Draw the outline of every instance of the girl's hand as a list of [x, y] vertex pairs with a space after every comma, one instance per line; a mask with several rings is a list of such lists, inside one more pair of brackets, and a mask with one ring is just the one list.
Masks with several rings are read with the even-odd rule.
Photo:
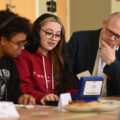
[[42, 105], [46, 105], [46, 101], [58, 101], [58, 96], [54, 94], [47, 94], [42, 98], [41, 98], [40, 102]]

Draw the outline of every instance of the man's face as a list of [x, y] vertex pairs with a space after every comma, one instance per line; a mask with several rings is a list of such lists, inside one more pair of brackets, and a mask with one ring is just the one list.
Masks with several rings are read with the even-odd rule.
[[26, 34], [22, 33], [18, 33], [14, 35], [9, 41], [4, 37], [2, 38], [3, 40], [1, 41], [5, 43], [2, 45], [3, 51], [3, 53], [12, 57], [17, 57], [21, 52], [24, 48], [24, 46], [26, 38]]
[[120, 18], [116, 19], [117, 18], [113, 18], [113, 19], [107, 22], [105, 21], [103, 22], [101, 34], [101, 39], [104, 41], [112, 48], [115, 46], [119, 46], [120, 44]]

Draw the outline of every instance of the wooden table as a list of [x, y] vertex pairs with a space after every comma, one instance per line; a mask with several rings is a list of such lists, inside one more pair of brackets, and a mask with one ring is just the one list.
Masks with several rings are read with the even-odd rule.
[[[19, 115], [20, 113], [20, 118], [14, 119], [11, 118], [7, 119], [3, 119], [6, 120], [118, 120], [118, 111], [107, 112], [106, 114], [106, 112], [96, 113], [88, 113], [72, 112], [64, 112], [58, 111], [56, 107], [47, 106], [43, 106], [45, 107], [41, 107], [32, 109], [22, 109], [24, 108], [18, 109]], [[101, 99], [110, 100], [120, 100], [120, 97], [105, 97], [107, 98], [103, 98]]]

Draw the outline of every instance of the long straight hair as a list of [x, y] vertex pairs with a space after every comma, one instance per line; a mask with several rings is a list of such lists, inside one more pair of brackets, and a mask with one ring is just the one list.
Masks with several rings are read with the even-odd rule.
[[37, 20], [33, 23], [32, 32], [28, 39], [28, 43], [26, 47], [27, 50], [31, 53], [33, 53], [37, 51], [41, 45], [40, 44], [41, 37], [40, 36], [40, 29], [48, 22], [53, 21], [59, 23], [61, 26], [61, 39], [55, 48], [49, 52], [49, 54], [51, 58], [53, 65], [54, 78], [58, 91], [63, 91], [64, 87], [63, 85], [65, 81], [61, 81], [63, 80], [63, 78], [64, 62], [62, 54], [62, 52], [64, 48], [66, 42], [65, 41], [65, 31], [62, 23], [60, 19], [56, 16], [55, 15], [46, 13], [46, 14], [41, 15]]

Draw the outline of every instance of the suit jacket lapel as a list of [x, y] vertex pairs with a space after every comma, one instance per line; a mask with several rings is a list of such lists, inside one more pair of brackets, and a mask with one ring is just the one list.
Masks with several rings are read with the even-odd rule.
[[102, 30], [99, 30], [94, 32], [92, 38], [91, 36], [91, 40], [89, 40], [89, 41], [88, 45], [89, 43], [88, 48], [88, 67], [90, 68], [88, 68], [91, 74], [92, 74], [95, 62], [96, 58], [99, 45], [99, 39], [100, 31]]

